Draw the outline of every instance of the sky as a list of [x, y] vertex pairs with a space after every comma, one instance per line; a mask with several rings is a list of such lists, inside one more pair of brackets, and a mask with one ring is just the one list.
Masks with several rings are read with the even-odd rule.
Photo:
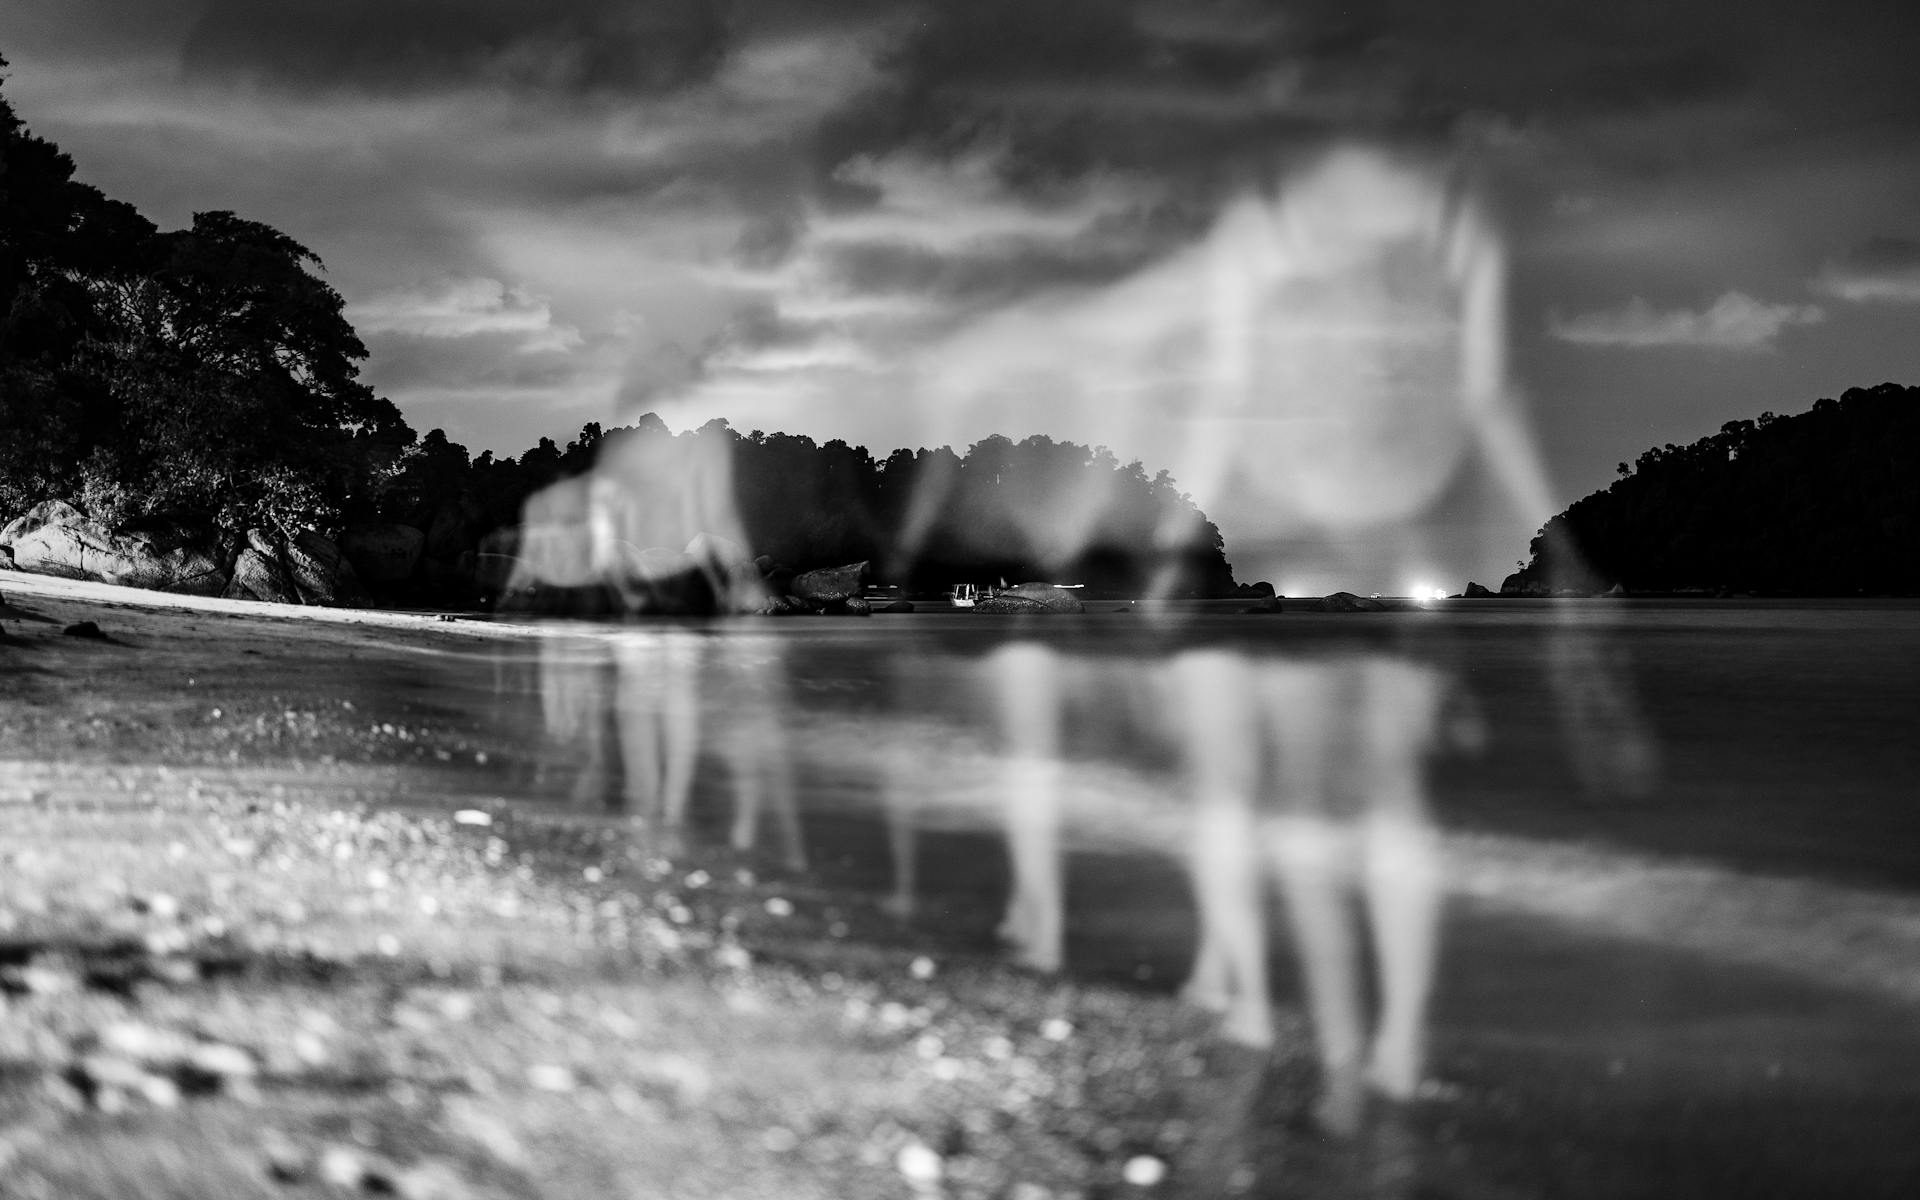
[[[889, 449], [1035, 432], [1102, 441], [1191, 487], [1221, 526], [1238, 575], [1301, 589], [1403, 590], [1413, 569], [1454, 590], [1471, 578], [1497, 585], [1550, 513], [1612, 480], [1616, 463], [1766, 411], [1794, 413], [1850, 387], [1920, 378], [1920, 4], [1860, 0], [1707, 2], [1034, 0], [9, 0], [0, 27], [6, 94], [28, 126], [75, 156], [81, 177], [171, 229], [218, 208], [276, 226], [317, 252], [371, 353], [362, 375], [417, 427], [502, 456], [655, 410], [677, 429], [712, 419]], [[1267, 435], [1216, 439], [1211, 459], [1159, 417], [1206, 409], [1221, 370], [1204, 327], [1226, 270], [1265, 271], [1266, 287], [1331, 245], [1369, 245], [1422, 223], [1432, 252], [1425, 315], [1464, 328], [1472, 291], [1458, 262], [1462, 235], [1502, 269], [1500, 432], [1424, 471], [1405, 456], [1375, 455], [1333, 493], [1315, 484], [1333, 459]], [[1320, 397], [1323, 408], [1286, 410], [1290, 430], [1365, 406], [1375, 356], [1321, 352], [1357, 292], [1281, 286], [1271, 352], [1297, 356], [1282, 382]], [[1406, 299], [1387, 251], [1364, 250], [1367, 287]], [[1428, 477], [1399, 506], [1378, 499], [1396, 478]], [[1457, 358], [1407, 358], [1405, 370], [1452, 370]], [[1299, 544], [1308, 517], [1318, 522], [1318, 552]]]

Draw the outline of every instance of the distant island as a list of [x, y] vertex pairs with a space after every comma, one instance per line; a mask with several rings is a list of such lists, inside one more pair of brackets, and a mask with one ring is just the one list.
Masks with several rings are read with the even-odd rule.
[[[745, 550], [796, 571], [867, 561], [881, 580], [921, 591], [970, 580], [1073, 580], [1098, 593], [1137, 593], [1172, 560], [1186, 595], [1233, 595], [1235, 586], [1220, 533], [1169, 478], [1095, 448], [1043, 438], [987, 437], [967, 449], [900, 449], [878, 460], [863, 447], [757, 430], [742, 434], [720, 420], [675, 435], [652, 413], [619, 430], [588, 423], [564, 449], [548, 438], [516, 458], [475, 457], [436, 428], [422, 437], [357, 375], [367, 353], [313, 252], [282, 232], [224, 211], [195, 214], [190, 228], [164, 232], [130, 206], [76, 180], [73, 159], [29, 130], [0, 95], [0, 566], [199, 594], [323, 604], [388, 603], [472, 607], [490, 600], [483, 540], [512, 554], [527, 498], [586, 472], [623, 444], [636, 460], [712, 457], [717, 447], [731, 464], [732, 500]], [[940, 498], [936, 515], [915, 511], [910, 537], [901, 529], [921, 488]], [[1077, 529], [1071, 545], [1051, 537], [1062, 523]]]
[[1886, 383], [1818, 401], [1805, 413], [1729, 422], [1718, 432], [1686, 446], [1667, 444], [1617, 467], [1619, 478], [1551, 519], [1530, 544], [1531, 560], [1502, 584], [1502, 594], [1602, 593], [1617, 588], [1632, 592], [1823, 596], [1920, 595], [1920, 388]]

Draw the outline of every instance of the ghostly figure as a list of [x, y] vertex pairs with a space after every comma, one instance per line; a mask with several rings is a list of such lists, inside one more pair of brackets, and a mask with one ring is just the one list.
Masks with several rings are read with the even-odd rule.
[[756, 611], [765, 598], [733, 497], [732, 444], [724, 434], [673, 435], [658, 427], [609, 435], [593, 468], [583, 475], [561, 479], [529, 496], [523, 505], [521, 542], [504, 590], [505, 597], [563, 596], [576, 602], [567, 607], [640, 614]]
[[[1284, 895], [1323, 1068], [1322, 1121], [1343, 1133], [1357, 1126], [1362, 1083], [1395, 1100], [1412, 1099], [1423, 1077], [1425, 1015], [1435, 963], [1443, 869], [1424, 794], [1424, 761], [1435, 745], [1445, 684], [1433, 668], [1381, 655], [1329, 660], [1253, 660], [1217, 650], [1178, 654], [1168, 666], [1169, 697], [1185, 723], [1186, 772], [1195, 809], [1191, 864], [1200, 916], [1200, 942], [1185, 998], [1223, 1014], [1223, 1033], [1247, 1044], [1266, 1045], [1273, 1039], [1266, 967], [1263, 875], [1270, 871]], [[1379, 998], [1378, 1021], [1368, 1029], [1360, 918], [1369, 920]]]

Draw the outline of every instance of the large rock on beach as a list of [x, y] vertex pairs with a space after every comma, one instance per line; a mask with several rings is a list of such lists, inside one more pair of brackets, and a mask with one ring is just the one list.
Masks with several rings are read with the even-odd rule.
[[786, 593], [817, 610], [824, 610], [830, 605], [857, 598], [862, 595], [870, 566], [869, 562], [864, 560], [857, 563], [805, 572], [794, 577]]
[[339, 548], [360, 579], [377, 583], [397, 583], [411, 577], [423, 554], [427, 535], [412, 526], [397, 524], [364, 524], [349, 527], [340, 537]]
[[156, 518], [115, 530], [83, 517], [44, 524], [14, 539], [12, 548], [16, 568], [28, 572], [188, 594], [219, 595], [228, 586], [229, 543], [210, 525]]
[[66, 501], [58, 500], [48, 500], [34, 505], [24, 514], [0, 527], [0, 546], [9, 547], [17, 539], [47, 526], [54, 525], [85, 523], [87, 519], [84, 513]]
[[233, 565], [231, 579], [221, 596], [228, 599], [290, 604], [300, 604], [299, 594], [290, 575], [275, 554], [264, 551], [250, 541], [249, 545], [238, 554]]
[[976, 613], [999, 614], [1029, 612], [1058, 613], [1082, 613], [1085, 607], [1074, 593], [1044, 582], [1028, 582], [1002, 590], [997, 595], [977, 603], [974, 609]]
[[282, 544], [282, 561], [296, 588], [302, 603], [313, 605], [361, 606], [369, 602], [370, 598], [350, 561], [336, 544], [314, 531], [306, 530], [286, 538]]
[[1495, 593], [1483, 585], [1469, 580], [1463, 594], [1465, 598], [1474, 599], [1494, 597]]
[[371, 600], [349, 561], [335, 544], [314, 531], [303, 531], [289, 537], [257, 528], [246, 531], [246, 546], [235, 556], [230, 582], [222, 594], [226, 598], [289, 604], [354, 607], [364, 605]]

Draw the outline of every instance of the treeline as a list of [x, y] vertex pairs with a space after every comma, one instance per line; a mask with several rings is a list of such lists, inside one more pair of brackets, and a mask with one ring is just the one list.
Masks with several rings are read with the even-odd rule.
[[1685, 446], [1667, 444], [1618, 466], [1619, 479], [1552, 518], [1530, 545], [1531, 559], [1502, 591], [1602, 591], [1618, 584], [1633, 592], [1707, 591], [1791, 595], [1920, 594], [1920, 389], [1888, 383], [1819, 401], [1806, 413], [1729, 422], [1717, 433]]
[[[1139, 461], [1123, 464], [1109, 451], [1035, 435], [1018, 442], [997, 434], [974, 444], [962, 455], [947, 447], [896, 451], [878, 460], [865, 447], [783, 433], [738, 432], [721, 418], [676, 435], [653, 413], [611, 431], [591, 422], [563, 449], [547, 438], [518, 458], [474, 457], [435, 429], [409, 454], [378, 502], [379, 518], [429, 530], [457, 511], [490, 528], [516, 521], [526, 497], [563, 479], [586, 475], [606, 463], [707, 461], [717, 440], [732, 468], [732, 498], [749, 550], [799, 569], [870, 560], [876, 579], [914, 589], [941, 589], [954, 582], [1037, 579], [1083, 582], [1097, 592], [1128, 593], [1141, 591], [1163, 565], [1180, 570], [1180, 591], [1208, 596], [1229, 594], [1235, 586], [1220, 533], [1164, 471], [1150, 478]], [[622, 443], [662, 440], [678, 443], [675, 453], [664, 454]], [[625, 482], [618, 466], [600, 472], [616, 490]]]
[[1167, 478], [1087, 447], [1041, 439], [988, 438], [967, 450], [899, 450], [877, 461], [862, 447], [757, 431], [742, 436], [720, 421], [675, 436], [654, 415], [610, 433], [591, 423], [564, 449], [547, 438], [517, 458], [474, 457], [437, 429], [419, 438], [394, 406], [357, 378], [367, 354], [312, 252], [281, 232], [226, 212], [196, 213], [190, 228], [164, 232], [128, 205], [76, 180], [73, 159], [29, 130], [0, 95], [0, 524], [44, 500], [69, 500], [105, 528], [152, 518], [207, 523], [235, 539], [251, 529], [336, 536], [356, 526], [402, 525], [425, 534], [421, 572], [395, 591], [444, 592], [462, 585], [456, 563], [490, 530], [517, 522], [528, 495], [589, 470], [619, 438], [725, 439], [733, 462], [734, 497], [753, 550], [801, 569], [867, 559], [895, 582], [922, 587], [969, 579], [1075, 578], [1111, 590], [1134, 590], [1168, 553], [1185, 565], [1188, 591], [1221, 595], [1233, 586], [1219, 534]]

